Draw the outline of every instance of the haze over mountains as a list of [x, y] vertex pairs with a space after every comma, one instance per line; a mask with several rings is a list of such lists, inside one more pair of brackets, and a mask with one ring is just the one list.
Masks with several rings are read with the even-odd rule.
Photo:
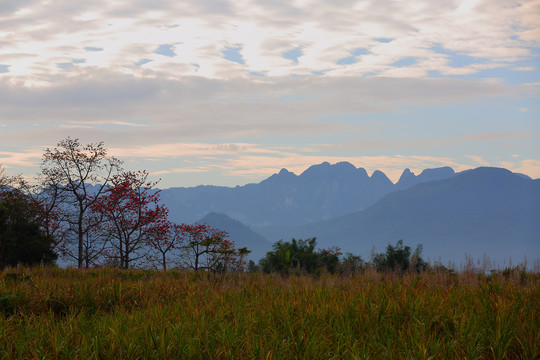
[[161, 194], [164, 202], [169, 208], [171, 220], [179, 222], [204, 222], [227, 231], [236, 242], [253, 250], [252, 258], [258, 259], [271, 249], [271, 243], [280, 239], [317, 237], [319, 247], [337, 246], [368, 259], [372, 250], [383, 251], [385, 246], [400, 239], [412, 246], [422, 242], [425, 256], [434, 260], [463, 262], [466, 253], [476, 259], [488, 256], [492, 261], [503, 264], [511, 258], [515, 264], [527, 256], [529, 263], [540, 258], [540, 181], [499, 168], [480, 168], [456, 174], [450, 167], [425, 170], [417, 176], [406, 169], [397, 183], [393, 184], [383, 172], [375, 171], [370, 178], [365, 170], [344, 162], [333, 165], [328, 163], [312, 166], [299, 176], [284, 169], [258, 184], [250, 184], [233, 188], [210, 186], [164, 189]]

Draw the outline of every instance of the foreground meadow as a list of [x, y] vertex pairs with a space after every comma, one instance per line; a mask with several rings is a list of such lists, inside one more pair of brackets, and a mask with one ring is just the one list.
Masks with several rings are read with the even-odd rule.
[[203, 275], [187, 272], [122, 271], [109, 269], [83, 271], [48, 267], [5, 269], [0, 275], [0, 359], [177, 359], [507, 359], [540, 359], [540, 275], [517, 271], [489, 276], [473, 273], [427, 272], [421, 275], [407, 274], [402, 276], [372, 272], [351, 276], [293, 276], [285, 278], [275, 275], [251, 274]]

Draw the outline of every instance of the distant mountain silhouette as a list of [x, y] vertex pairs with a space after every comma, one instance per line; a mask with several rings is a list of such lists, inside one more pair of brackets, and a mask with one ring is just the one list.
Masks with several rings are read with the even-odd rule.
[[[453, 171], [439, 169], [435, 172], [423, 172], [416, 180], [448, 176], [446, 179], [420, 183], [407, 189], [390, 193], [368, 209], [333, 219], [296, 227], [275, 227], [255, 228], [271, 241], [293, 237], [302, 238], [317, 236], [320, 247], [339, 246], [344, 250], [368, 257], [373, 247], [379, 252], [388, 244], [403, 239], [407, 245], [423, 244], [425, 256], [435, 260], [463, 262], [466, 254], [478, 259], [486, 255], [493, 261], [502, 264], [511, 257], [514, 263], [523, 261], [524, 255], [531, 261], [540, 259], [540, 181], [499, 168], [477, 168], [450, 177]], [[411, 175], [406, 170], [398, 184], [413, 183]]]
[[455, 174], [454, 170], [449, 167], [442, 167], [434, 169], [428, 169], [424, 170], [421, 174], [417, 176], [408, 169], [404, 170], [399, 180], [396, 184], [396, 189], [406, 189], [417, 184], [432, 181], [446, 179], [454, 176]]
[[248, 258], [257, 260], [265, 256], [267, 251], [271, 251], [272, 244], [266, 238], [250, 229], [250, 228], [224, 214], [212, 212], [196, 222], [201, 223], [205, 223], [211, 227], [220, 229], [225, 231], [229, 234], [229, 239], [234, 241], [237, 248], [247, 247], [251, 252]]
[[365, 209], [378, 201], [385, 195], [393, 191], [410, 187], [423, 182], [439, 179], [449, 178], [455, 175], [453, 170], [447, 167], [427, 170], [416, 176], [407, 170], [395, 186], [382, 171], [375, 171], [370, 178], [365, 169], [356, 167], [346, 161], [332, 165], [326, 162], [321, 164], [312, 166], [299, 176], [284, 169], [257, 184], [233, 187], [201, 186], [189, 188], [172, 188], [162, 190], [161, 197], [169, 209], [171, 219], [178, 222], [193, 222], [210, 212], [219, 212], [250, 226], [281, 225], [295, 225], [329, 219]]

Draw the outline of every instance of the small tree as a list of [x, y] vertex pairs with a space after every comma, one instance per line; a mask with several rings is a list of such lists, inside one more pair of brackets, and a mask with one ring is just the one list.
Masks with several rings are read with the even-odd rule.
[[349, 252], [348, 252], [341, 261], [340, 266], [340, 272], [344, 274], [350, 274], [359, 273], [364, 270], [364, 262], [359, 255], [355, 255]]
[[273, 244], [273, 251], [267, 252], [266, 257], [260, 260], [259, 263], [264, 272], [268, 272], [278, 271], [285, 275], [289, 274], [290, 270], [296, 267], [308, 273], [311, 273], [320, 268], [322, 264], [320, 253], [315, 251], [316, 243], [316, 238], [312, 238], [304, 240], [298, 240], [293, 238], [290, 242], [281, 240], [278, 241]]
[[279, 240], [273, 244], [273, 251], [267, 252], [266, 256], [259, 261], [259, 265], [262, 270], [266, 273], [270, 273], [276, 271], [282, 272], [282, 275], [288, 275], [291, 269], [296, 262], [296, 254], [292, 253], [291, 244], [290, 242], [284, 242], [283, 240]]
[[413, 269], [418, 273], [424, 271], [428, 268], [428, 264], [422, 257], [423, 245], [419, 244], [416, 248], [412, 256], [410, 264], [412, 269]]
[[156, 183], [147, 181], [148, 173], [143, 172], [127, 172], [114, 176], [111, 181], [111, 187], [92, 204], [92, 212], [98, 216], [103, 216], [98, 226], [102, 237], [108, 239], [113, 250], [112, 256], [117, 257], [121, 268], [128, 269], [132, 263], [147, 256], [149, 249], [147, 245], [152, 243], [154, 237], [158, 237], [165, 233], [168, 227], [167, 218], [168, 211], [165, 206], [159, 204], [159, 191], [152, 190]]
[[247, 271], [250, 273], [255, 273], [259, 271], [260, 267], [260, 266], [255, 263], [255, 261], [250, 259], [248, 263]]
[[[65, 215], [62, 239], [68, 242], [64, 248], [66, 256], [71, 257], [76, 261], [79, 268], [90, 265], [89, 255], [94, 244], [93, 239], [90, 235], [94, 228], [100, 225], [102, 218], [91, 214], [91, 208], [100, 196], [104, 194], [114, 175], [121, 171], [121, 163], [118, 159], [108, 156], [103, 143], [92, 143], [82, 146], [78, 139], [72, 139], [68, 138], [59, 142], [56, 148], [46, 150], [43, 156], [39, 181], [45, 188], [53, 188], [53, 194], [58, 197], [60, 203], [58, 204]], [[72, 251], [73, 244], [76, 249]]]
[[245, 247], [236, 249], [233, 242], [228, 241], [225, 244], [227, 248], [224, 248], [225, 251], [221, 253], [219, 261], [216, 265], [213, 270], [223, 273], [228, 271], [237, 272], [244, 272], [246, 267], [246, 262], [244, 258], [252, 252]]
[[339, 264], [339, 258], [342, 253], [339, 247], [334, 246], [326, 249], [320, 249], [319, 252], [321, 261], [324, 266], [329, 273], [335, 273], [338, 268]]
[[195, 271], [204, 270], [216, 270], [220, 267], [228, 266], [233, 260], [237, 253], [233, 242], [227, 239], [228, 235], [227, 232], [209, 227], [207, 224], [195, 224], [193, 225], [183, 224], [181, 225], [185, 238], [186, 236], [185, 244], [182, 248], [184, 252], [184, 264]]
[[170, 261], [169, 254], [182, 247], [185, 243], [185, 238], [183, 226], [169, 222], [160, 227], [154, 228], [150, 235], [152, 238], [148, 244], [153, 248], [158, 255], [158, 261], [162, 267], [163, 271], [167, 271], [168, 265]]
[[[378, 271], [387, 271], [389, 270], [399, 272], [410, 270], [412, 260], [413, 260], [411, 248], [403, 245], [403, 240], [399, 240], [395, 246], [388, 245], [385, 253], [373, 254], [372, 259], [373, 263]], [[421, 258], [422, 246], [419, 244], [414, 253], [414, 260], [415, 264], [414, 269], [416, 271], [421, 271], [425, 270], [426, 265], [425, 261]]]

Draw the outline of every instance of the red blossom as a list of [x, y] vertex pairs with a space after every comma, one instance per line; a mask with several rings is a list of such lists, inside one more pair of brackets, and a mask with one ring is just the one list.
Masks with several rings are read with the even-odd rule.
[[147, 181], [148, 173], [144, 172], [126, 172], [113, 177], [109, 190], [95, 201], [92, 209], [94, 213], [102, 215], [105, 220], [101, 226], [104, 232], [109, 238], [118, 258], [122, 268], [129, 268], [131, 262], [147, 255], [144, 251], [145, 246], [154, 239], [159, 240], [161, 235], [167, 232], [168, 224], [167, 218], [168, 210], [165, 206], [159, 204], [159, 190], [152, 189], [157, 183]]

